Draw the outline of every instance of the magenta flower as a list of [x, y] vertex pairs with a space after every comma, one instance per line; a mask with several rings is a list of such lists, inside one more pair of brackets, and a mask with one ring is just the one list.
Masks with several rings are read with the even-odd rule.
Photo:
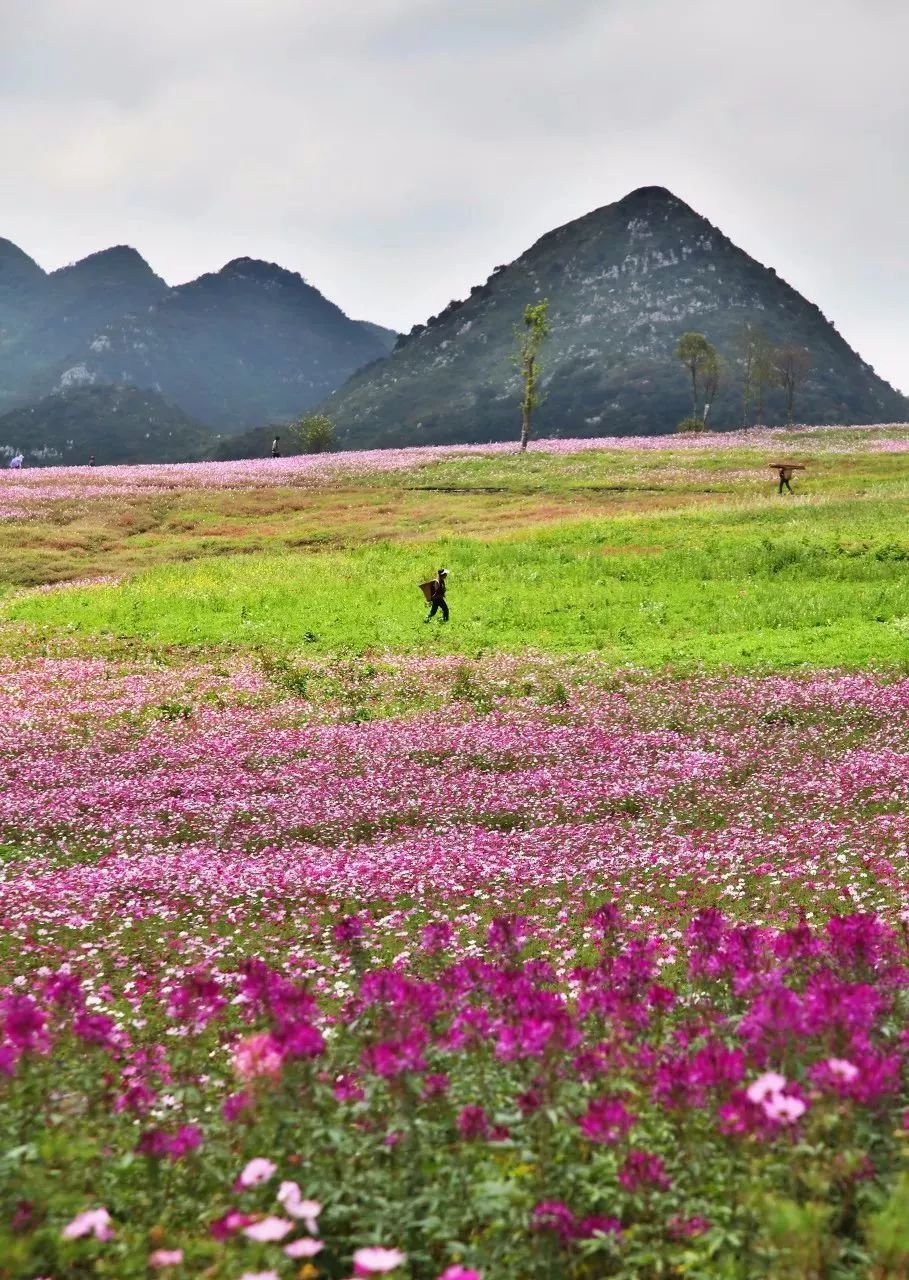
[[632, 1149], [628, 1154], [618, 1174], [618, 1182], [627, 1190], [633, 1192], [651, 1187], [666, 1191], [671, 1185], [671, 1180], [666, 1173], [664, 1163], [659, 1156], [640, 1150]]
[[579, 1220], [576, 1225], [574, 1231], [575, 1237], [579, 1239], [588, 1239], [600, 1235], [621, 1235], [623, 1229], [620, 1220], [614, 1217], [602, 1215], [590, 1215]]
[[532, 1230], [552, 1231], [563, 1240], [567, 1240], [573, 1237], [576, 1225], [575, 1215], [565, 1203], [560, 1201], [545, 1201], [537, 1204], [531, 1213], [530, 1224]]
[[636, 1116], [628, 1111], [620, 1098], [609, 1096], [591, 1100], [585, 1113], [577, 1119], [582, 1132], [591, 1141], [611, 1145], [619, 1141], [636, 1124]]
[[487, 1115], [483, 1107], [475, 1104], [471, 1104], [464, 1107], [461, 1111], [458, 1118], [458, 1128], [462, 1137], [467, 1140], [489, 1137], [490, 1127]]
[[446, 1269], [438, 1278], [438, 1280], [482, 1280], [481, 1273], [473, 1269], [467, 1268], [459, 1264], [453, 1264]]
[[695, 1216], [685, 1219], [675, 1216], [668, 1222], [668, 1231], [670, 1236], [675, 1239], [692, 1238], [706, 1233], [710, 1228], [709, 1220], [699, 1216]]
[[364, 932], [364, 922], [358, 915], [350, 915], [343, 918], [332, 930], [335, 942], [344, 943], [359, 940]]
[[227, 1211], [222, 1217], [213, 1221], [210, 1225], [210, 1235], [215, 1239], [221, 1241], [228, 1239], [238, 1233], [253, 1222], [252, 1216], [233, 1209]]

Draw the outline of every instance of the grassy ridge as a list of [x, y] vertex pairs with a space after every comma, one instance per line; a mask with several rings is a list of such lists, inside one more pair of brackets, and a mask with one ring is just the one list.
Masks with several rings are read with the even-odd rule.
[[[8, 602], [4, 614], [13, 620], [139, 638], [156, 645], [227, 644], [323, 653], [385, 649], [418, 653], [518, 652], [527, 648], [563, 653], [597, 650], [616, 662], [780, 668], [798, 664], [857, 666], [901, 664], [909, 655], [909, 609], [905, 589], [909, 549], [901, 503], [888, 492], [882, 497], [822, 498], [793, 501], [729, 499], [719, 506], [689, 506], [667, 513], [571, 520], [509, 532], [496, 539], [462, 536], [380, 539], [366, 544], [206, 558], [152, 568], [121, 584], [24, 596]], [[423, 604], [415, 585], [442, 562], [451, 568], [452, 624], [422, 626]]]

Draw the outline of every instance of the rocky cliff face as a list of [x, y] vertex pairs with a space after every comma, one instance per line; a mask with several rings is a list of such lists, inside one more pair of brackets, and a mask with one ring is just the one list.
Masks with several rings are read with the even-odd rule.
[[[535, 431], [546, 435], [650, 434], [671, 431], [691, 410], [687, 380], [673, 353], [683, 331], [700, 330], [721, 350], [725, 379], [710, 418], [715, 428], [742, 425], [740, 362], [744, 325], [760, 325], [772, 343], [791, 342], [808, 349], [813, 369], [795, 404], [798, 418], [811, 421], [860, 422], [909, 419], [909, 403], [859, 358], [814, 305], [740, 249], [710, 223], [664, 188], [639, 189], [622, 200], [548, 233], [512, 264], [497, 268], [485, 283], [400, 340], [390, 358], [358, 373], [325, 403], [348, 447], [502, 439], [518, 433], [519, 384], [513, 357], [515, 331], [527, 303], [549, 298], [551, 331], [542, 355], [545, 398], [536, 415]], [[776, 392], [767, 397], [768, 418], [781, 417], [783, 398]]]

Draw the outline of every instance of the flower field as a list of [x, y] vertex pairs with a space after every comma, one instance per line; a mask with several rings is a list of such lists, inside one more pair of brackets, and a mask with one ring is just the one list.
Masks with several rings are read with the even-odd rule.
[[390, 1274], [394, 1280], [596, 1280], [600, 1277], [898, 1277], [909, 1269], [909, 1090], [907, 1086], [909, 679], [896, 674], [654, 676], [591, 658], [421, 657], [308, 663], [273, 657], [210, 660], [53, 656], [23, 664], [0, 659], [0, 1277], [4, 1280], [101, 1276], [281, 1280]]
[[[88, 467], [46, 467], [0, 474], [0, 520], [31, 519], [59, 503], [93, 504], [101, 500], [180, 492], [243, 491], [284, 487], [320, 490], [347, 479], [359, 482], [441, 463], [445, 464], [473, 458], [508, 459], [515, 453], [511, 442], [356, 451], [227, 462]], [[666, 455], [667, 459], [755, 451], [789, 456], [794, 447], [817, 454], [901, 454], [909, 452], [906, 424], [884, 424], [859, 428], [816, 427], [789, 429], [759, 427], [727, 432], [668, 436], [543, 439], [532, 442], [533, 454], [576, 459], [598, 454]]]

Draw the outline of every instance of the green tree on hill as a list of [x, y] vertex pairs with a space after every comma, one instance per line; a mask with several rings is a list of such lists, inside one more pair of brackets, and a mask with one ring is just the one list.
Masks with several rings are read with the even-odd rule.
[[775, 381], [772, 357], [773, 349], [762, 325], [746, 324], [742, 337], [743, 388], [742, 393], [742, 427], [750, 425], [752, 402], [755, 408], [754, 422], [762, 425], [764, 420], [766, 391]]
[[330, 452], [335, 448], [336, 436], [334, 423], [327, 415], [319, 413], [311, 413], [303, 417], [292, 429], [293, 434], [297, 437], [305, 453], [315, 453]]
[[690, 331], [683, 334], [679, 340], [676, 350], [676, 355], [687, 371], [691, 381], [692, 393], [692, 420], [705, 417], [699, 408], [699, 383], [703, 385], [715, 385], [719, 377], [719, 358], [716, 349], [702, 333]]
[[529, 440], [532, 413], [539, 401], [538, 385], [540, 373], [539, 353], [543, 343], [549, 333], [548, 315], [549, 301], [544, 300], [535, 304], [526, 304], [522, 327], [516, 327], [517, 357], [522, 377], [522, 422], [520, 450], [525, 451]]

